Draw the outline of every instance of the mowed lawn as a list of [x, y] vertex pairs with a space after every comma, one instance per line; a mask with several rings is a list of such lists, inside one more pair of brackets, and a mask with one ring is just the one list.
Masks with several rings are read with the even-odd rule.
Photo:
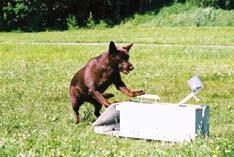
[[[132, 46], [130, 60], [135, 66], [135, 70], [127, 75], [122, 75], [125, 82], [132, 89], [144, 89], [147, 93], [160, 95], [162, 102], [177, 102], [190, 92], [186, 81], [195, 74], [199, 74], [204, 83], [205, 87], [197, 96], [201, 99], [200, 104], [206, 104], [210, 106], [210, 133], [209, 137], [198, 139], [192, 142], [177, 143], [121, 138], [99, 135], [94, 133], [91, 124], [95, 120], [93, 106], [87, 103], [81, 107], [81, 122], [77, 127], [73, 122], [73, 114], [68, 97], [69, 85], [72, 75], [91, 58], [107, 50], [108, 45], [95, 46], [83, 45], [23, 45], [1, 43], [0, 48], [0, 156], [82, 156], [86, 157], [107, 156], [119, 157], [124, 156], [136, 156], [140, 157], [147, 156], [210, 156], [214, 157], [225, 156], [233, 156], [234, 150], [234, 48], [230, 47], [225, 48], [209, 47], [168, 47]], [[190, 34], [180, 34], [174, 35], [184, 44], [203, 44], [234, 45], [233, 36], [229, 35], [234, 33], [233, 28], [223, 28], [231, 31], [218, 33], [215, 28], [206, 28], [210, 33], [202, 34], [196, 33], [196, 28], [189, 28], [184, 31], [190, 30], [196, 34], [196, 38]], [[70, 36], [78, 32], [52, 32], [55, 38], [49, 37], [50, 32], [31, 34], [29, 41], [26, 37], [18, 41], [19, 36], [24, 36], [24, 33], [1, 33], [0, 38], [2, 42], [24, 42], [43, 41], [48, 37], [48, 42], [67, 42], [61, 37], [60, 33]], [[156, 43], [152, 40], [144, 40], [140, 38], [133, 39], [123, 31], [122, 37], [112, 39], [121, 42], [142, 41], [149, 43]], [[116, 96], [109, 101], [125, 101], [130, 99], [118, 91], [113, 87], [107, 90]], [[87, 42], [103, 33], [96, 30], [96, 34], [92, 34]], [[142, 36], [157, 38], [157, 36], [146, 31]], [[222, 37], [222, 42], [217, 38], [210, 39], [214, 33]], [[110, 33], [106, 40], [104, 35], [101, 42], [112, 40]], [[170, 44], [165, 34], [160, 40]], [[76, 42], [75, 38], [70, 37], [69, 42]], [[194, 100], [189, 103], [198, 104]], [[161, 32], [168, 32], [161, 28]], [[188, 39], [182, 41], [182, 37]], [[59, 40], [55, 39], [57, 35]]]
[[130, 42], [141, 43], [168, 44], [203, 45], [234, 45], [234, 27], [165, 27], [143, 26], [132, 26], [125, 25], [121, 26], [117, 26], [113, 28], [99, 29], [80, 29], [76, 31], [64, 31], [58, 32], [54, 31], [50, 32], [23, 33], [0, 33], [0, 43], [33, 43], [56, 42], [58, 43], [63, 42], [70, 43], [89, 42], [105, 42], [113, 40], [113, 41], [121, 43]]

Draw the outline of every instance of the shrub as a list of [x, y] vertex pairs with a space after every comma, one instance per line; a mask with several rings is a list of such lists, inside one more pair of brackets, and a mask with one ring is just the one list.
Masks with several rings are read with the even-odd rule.
[[233, 9], [234, 7], [234, 0], [187, 0], [201, 7], [211, 7], [218, 8], [229, 9]]
[[69, 15], [67, 19], [65, 20], [67, 20], [67, 24], [68, 30], [74, 30], [78, 29], [78, 24], [75, 16], [73, 15]]
[[94, 28], [95, 26], [95, 20], [93, 19], [93, 15], [91, 11], [89, 14], [89, 16], [86, 23], [88, 28]]
[[193, 0], [198, 6], [205, 7], [213, 7], [217, 8], [218, 6], [218, 1], [220, 0]]

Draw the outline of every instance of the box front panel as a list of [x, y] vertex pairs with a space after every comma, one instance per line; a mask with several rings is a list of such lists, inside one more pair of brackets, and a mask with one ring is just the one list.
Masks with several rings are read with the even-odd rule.
[[165, 105], [157, 104], [135, 103], [135, 104], [131, 103], [129, 104], [125, 104], [120, 107], [120, 136], [125, 136], [129, 137], [142, 138], [162, 140], [175, 141], [180, 141], [195, 138], [196, 108], [192, 107], [182, 107]]

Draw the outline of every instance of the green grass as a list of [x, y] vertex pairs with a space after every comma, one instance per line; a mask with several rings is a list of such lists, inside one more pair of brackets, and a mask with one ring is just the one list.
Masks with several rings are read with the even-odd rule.
[[[72, 110], [68, 98], [68, 90], [70, 81], [73, 74], [86, 63], [88, 59], [106, 50], [108, 46], [73, 46], [29, 45], [1, 44], [0, 51], [0, 156], [81, 156], [140, 156], [205, 156], [217, 157], [224, 156], [233, 156], [234, 150], [233, 140], [234, 124], [234, 57], [233, 48], [221, 48], [177, 47], [143, 47], [133, 46], [131, 53], [131, 60], [135, 66], [135, 70], [128, 75], [123, 75], [123, 79], [131, 89], [145, 89], [147, 93], [157, 94], [161, 96], [163, 102], [177, 102], [189, 92], [186, 82], [192, 75], [199, 74], [206, 86], [199, 94], [202, 104], [210, 105], [210, 137], [198, 139], [190, 143], [172, 143], [121, 138], [99, 135], [94, 133], [91, 124], [95, 118], [93, 114], [94, 108], [89, 104], [84, 104], [81, 109], [81, 122], [78, 126], [74, 125]], [[213, 38], [216, 45], [220, 39], [226, 44], [233, 45], [233, 28], [185, 28], [153, 28], [153, 32], [160, 29], [161, 42], [179, 41], [165, 38], [175, 29], [184, 32], [193, 32], [195, 36], [188, 38], [191, 34], [185, 35], [186, 40], [179, 40], [185, 44], [192, 44], [193, 39], [198, 44], [202, 44], [214, 34], [224, 37], [221, 39]], [[79, 32], [48, 32], [29, 34], [29, 38], [23, 33], [2, 33], [0, 37], [2, 40], [12, 41], [21, 39], [25, 42], [38, 40], [39, 41], [53, 41], [57, 42], [70, 41], [76, 42], [82, 37], [76, 36]], [[151, 40], [134, 38], [138, 41], [152, 42], [159, 37], [150, 30], [138, 35], [147, 37]], [[108, 36], [108, 32], [116, 34], [110, 30], [93, 34], [93, 39], [85, 37], [83, 38], [94, 41], [102, 34], [102, 40], [109, 41], [112, 36]], [[125, 29], [118, 30], [124, 36], [114, 36], [113, 40], [134, 41], [133, 34], [124, 35]], [[124, 101], [129, 99], [112, 87], [108, 90], [116, 95], [111, 101]], [[82, 30], [83, 35], [98, 30]], [[209, 39], [208, 44], [214, 41]], [[218, 30], [225, 31], [221, 34]], [[178, 38], [175, 31], [174, 37]], [[205, 39], [201, 39], [203, 33]], [[63, 39], [61, 34], [65, 34]]]
[[[132, 17], [126, 19], [121, 23], [112, 28], [106, 28], [103, 21], [99, 24], [94, 26], [94, 29], [90, 29], [80, 28], [76, 30], [57, 32], [58, 31], [38, 32], [30, 33], [14, 32], [8, 33], [0, 32], [0, 43], [26, 43], [49, 42], [70, 42], [74, 43], [85, 42], [108, 42], [112, 40], [121, 43], [133, 42], [138, 43], [172, 44], [199, 45], [234, 45], [234, 11], [232, 10], [227, 11], [219, 9], [209, 8], [198, 8], [189, 3], [181, 4], [177, 3], [171, 6], [164, 7], [159, 10], [149, 11], [143, 14], [136, 14]], [[204, 27], [197, 27], [199, 26], [206, 26]], [[214, 26], [216, 27], [209, 27]]]
[[[9, 33], [0, 32], [0, 156], [85, 156], [109, 156], [116, 157], [127, 156], [137, 157], [148, 156], [177, 156], [232, 157], [234, 153], [234, 85], [234, 47], [203, 47], [199, 45], [229, 45], [234, 46], [234, 28], [225, 26], [233, 26], [234, 12], [209, 8], [203, 9], [187, 5], [176, 4], [169, 7], [165, 7], [158, 11], [152, 11], [142, 15], [138, 14], [113, 28], [105, 28], [101, 25], [95, 26], [95, 29], [79, 29], [75, 31], [26, 33], [13, 32]], [[87, 103], [81, 107], [81, 122], [78, 126], [74, 125], [72, 111], [68, 96], [69, 83], [73, 74], [92, 57], [97, 55], [106, 50], [108, 46], [46, 45], [15, 44], [17, 43], [84, 42], [108, 42], [112, 40], [121, 43], [127, 43], [131, 42], [142, 43], [194, 45], [195, 47], [184, 46], [180, 47], [134, 46], [131, 51], [131, 60], [135, 66], [135, 70], [128, 75], [122, 75], [123, 79], [131, 89], [144, 89], [148, 93], [160, 95], [162, 102], [177, 102], [189, 93], [186, 81], [195, 74], [199, 74], [206, 87], [198, 95], [201, 100], [200, 104], [206, 104], [210, 106], [210, 137], [200, 138], [192, 142], [176, 143], [130, 139], [99, 135], [94, 133], [91, 124], [95, 119], [93, 106]], [[130, 99], [118, 91], [113, 87], [107, 90], [116, 95], [110, 101], [125, 101]], [[196, 27], [198, 26], [217, 26], [215, 27]], [[191, 101], [190, 103], [198, 104], [197, 102]]]
[[143, 26], [141, 27], [150, 26], [173, 26], [171, 27], [185, 26], [234, 26], [234, 10], [226, 10], [210, 8], [200, 8], [190, 3], [180, 4], [182, 3], [176, 3], [171, 6], [164, 7], [160, 9], [152, 11], [149, 11], [144, 14], [136, 14], [134, 17], [123, 22], [123, 25], [132, 26]]
[[129, 42], [142, 43], [172, 44], [198, 45], [234, 45], [234, 27], [169, 27], [139, 26], [121, 26], [121, 25], [113, 28], [105, 29], [80, 29], [76, 31], [52, 32], [26, 33], [0, 33], [0, 43], [17, 43], [40, 42], [108, 42], [112, 40], [118, 42], [125, 43]]

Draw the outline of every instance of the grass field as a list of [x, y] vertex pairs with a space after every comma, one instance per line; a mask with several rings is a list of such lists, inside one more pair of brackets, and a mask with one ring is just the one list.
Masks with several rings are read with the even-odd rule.
[[76, 31], [52, 32], [26, 33], [0, 33], [0, 43], [23, 43], [53, 42], [71, 42], [75, 43], [84, 42], [107, 42], [112, 40], [117, 42], [124, 43], [128, 42], [143, 43], [169, 44], [204, 45], [234, 45], [234, 27], [166, 27], [144, 26], [133, 26], [135, 27], [125, 25], [121, 26], [117, 26], [113, 28], [105, 29], [80, 29]]
[[[210, 108], [210, 136], [190, 143], [172, 143], [111, 137], [94, 134], [91, 124], [95, 118], [93, 114], [94, 108], [89, 104], [84, 104], [81, 109], [81, 122], [78, 126], [74, 125], [72, 110], [68, 98], [68, 87], [73, 74], [86, 63], [88, 59], [106, 50], [108, 46], [46, 45], [18, 45], [13, 43], [20, 42], [24, 43], [31, 42], [107, 42], [111, 40], [122, 42], [180, 44], [191, 45], [234, 45], [234, 27], [198, 28], [193, 27], [175, 28], [148, 27], [148, 29], [137, 27], [127, 29], [117, 27], [112, 29], [102, 30], [83, 30], [72, 32], [17, 33], [0, 33], [0, 141], [0, 156], [93, 156], [111, 156], [116, 157], [127, 156], [192, 156], [231, 157], [234, 153], [234, 64], [234, 48], [177, 47], [165, 47], [133, 46], [131, 53], [131, 60], [135, 66], [135, 70], [128, 75], [123, 75], [123, 79], [131, 89], [145, 89], [149, 93], [160, 95], [163, 102], [177, 102], [189, 92], [186, 82], [192, 75], [199, 74], [205, 85], [199, 96], [202, 104], [208, 104]], [[112, 87], [108, 91], [114, 93], [115, 97], [111, 101], [124, 101], [129, 99]], [[193, 100], [191, 103], [197, 104]]]

